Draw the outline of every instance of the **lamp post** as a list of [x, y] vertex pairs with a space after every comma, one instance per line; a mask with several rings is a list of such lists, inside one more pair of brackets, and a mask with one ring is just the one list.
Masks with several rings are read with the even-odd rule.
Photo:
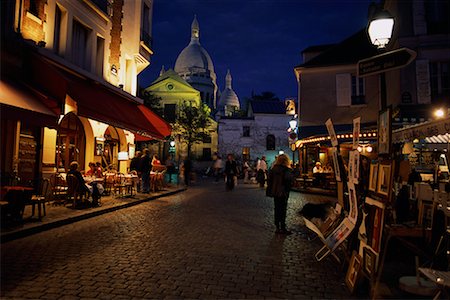
[[289, 128], [288, 130], [290, 134], [289, 135], [289, 141], [292, 152], [292, 160], [294, 164], [295, 162], [295, 152], [296, 148], [295, 143], [296, 142], [298, 138], [297, 133], [298, 129], [297, 124], [298, 126], [297, 115], [293, 115], [295, 116], [289, 121]]
[[[377, 9], [373, 15], [369, 23], [367, 30], [372, 44], [380, 50], [384, 51], [387, 45], [391, 39], [393, 30], [394, 23], [394, 19], [390, 13], [384, 10]], [[385, 72], [380, 72], [380, 109], [385, 111], [387, 104], [386, 81]]]

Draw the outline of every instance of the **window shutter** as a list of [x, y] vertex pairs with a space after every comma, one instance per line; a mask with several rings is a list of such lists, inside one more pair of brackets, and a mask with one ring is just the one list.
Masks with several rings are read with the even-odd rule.
[[426, 104], [431, 102], [431, 94], [430, 81], [429, 60], [416, 60], [416, 69], [417, 91], [417, 100], [418, 104]]
[[336, 74], [336, 88], [337, 106], [350, 106], [351, 104], [351, 74], [349, 73], [346, 73], [342, 74]]

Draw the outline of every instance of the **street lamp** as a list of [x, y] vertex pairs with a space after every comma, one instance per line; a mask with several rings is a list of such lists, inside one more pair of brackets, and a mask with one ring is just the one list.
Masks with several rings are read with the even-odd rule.
[[375, 14], [370, 21], [368, 28], [368, 33], [372, 44], [376, 46], [380, 49], [384, 49], [389, 42], [391, 38], [394, 24], [394, 19], [390, 13], [384, 10], [376, 13]]
[[[394, 23], [394, 19], [390, 13], [384, 10], [378, 10], [373, 15], [369, 23], [368, 29], [368, 33], [372, 44], [379, 49], [385, 49], [390, 40], [392, 36], [393, 29]], [[385, 110], [387, 105], [386, 83], [385, 72], [381, 72], [380, 77], [380, 102], [381, 110]]]

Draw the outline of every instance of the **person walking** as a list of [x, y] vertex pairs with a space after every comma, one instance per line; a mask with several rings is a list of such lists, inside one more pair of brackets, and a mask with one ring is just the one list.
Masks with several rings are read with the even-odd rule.
[[265, 184], [266, 179], [267, 167], [266, 158], [267, 157], [263, 156], [262, 157], [259, 161], [258, 159], [257, 168], [257, 180], [261, 188], [263, 188]]
[[286, 217], [288, 200], [293, 178], [291, 166], [289, 158], [285, 153], [278, 156], [274, 166], [269, 172], [267, 186], [266, 195], [274, 198], [274, 221], [276, 228], [276, 234], [283, 234], [288, 235], [293, 233], [286, 228]]
[[165, 162], [165, 165], [167, 169], [167, 171], [169, 178], [168, 182], [171, 183], [172, 181], [172, 175], [176, 173], [175, 167], [175, 163], [173, 159], [172, 155], [169, 155]]
[[215, 180], [216, 183], [220, 181], [219, 180], [221, 176], [222, 170], [222, 166], [223, 162], [222, 161], [221, 156], [217, 155], [217, 157], [215, 161], [213, 166], [214, 170]]
[[249, 183], [249, 178], [250, 166], [247, 159], [245, 159], [243, 165], [244, 179], [244, 183]]
[[232, 154], [228, 154], [227, 156], [227, 160], [225, 165], [226, 183], [226, 190], [231, 190], [234, 188], [235, 182], [235, 176], [237, 180], [237, 177], [238, 173], [237, 164]]
[[140, 169], [142, 176], [142, 187], [141, 189], [142, 193], [149, 193], [150, 191], [150, 178], [151, 164], [151, 160], [149, 151], [148, 147], [143, 150], [143, 154], [140, 161]]

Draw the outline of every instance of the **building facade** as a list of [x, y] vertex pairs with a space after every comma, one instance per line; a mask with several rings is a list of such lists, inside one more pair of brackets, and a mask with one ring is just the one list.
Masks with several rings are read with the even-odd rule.
[[71, 161], [78, 161], [81, 170], [88, 169], [88, 162], [100, 162], [105, 167], [110, 165], [121, 172], [127, 172], [128, 161], [119, 161], [118, 156], [119, 151], [133, 157], [135, 133], [158, 139], [170, 135], [170, 126], [143, 105], [143, 101], [135, 97], [137, 84], [137, 74], [150, 64], [152, 1], [117, 1], [95, 0], [72, 1], [62, 0], [22, 1], [2, 1], [2, 19], [6, 21], [2, 31], [2, 91], [0, 96], [2, 141], [1, 165], [2, 179], [14, 173], [26, 181], [48, 176], [56, 172], [66, 172]]
[[[162, 70], [159, 77], [148, 87], [144, 89], [144, 93], [148, 92], [154, 96], [160, 98], [160, 105], [162, 106], [164, 119], [171, 123], [175, 122], [179, 113], [179, 109], [182, 103], [187, 101], [198, 107], [202, 102], [200, 94], [200, 91], [196, 90], [173, 70], [171, 69], [166, 71]], [[212, 153], [217, 152], [217, 145], [218, 141], [217, 132], [217, 122], [211, 119], [211, 125], [208, 129], [209, 137], [200, 143], [192, 145], [191, 154], [196, 158], [202, 160], [211, 160], [212, 156]], [[176, 156], [177, 160], [181, 160], [181, 158], [187, 156], [187, 145], [181, 142], [174, 131], [174, 136], [171, 137], [175, 142]]]
[[200, 43], [200, 28], [196, 16], [195, 16], [191, 26], [191, 39], [189, 45], [183, 49], [177, 58], [174, 69], [177, 73], [193, 87], [199, 91], [200, 93], [201, 100], [210, 107], [211, 111], [215, 110], [217, 106], [217, 95], [218, 89], [216, 81], [216, 76], [212, 59], [208, 53]]

